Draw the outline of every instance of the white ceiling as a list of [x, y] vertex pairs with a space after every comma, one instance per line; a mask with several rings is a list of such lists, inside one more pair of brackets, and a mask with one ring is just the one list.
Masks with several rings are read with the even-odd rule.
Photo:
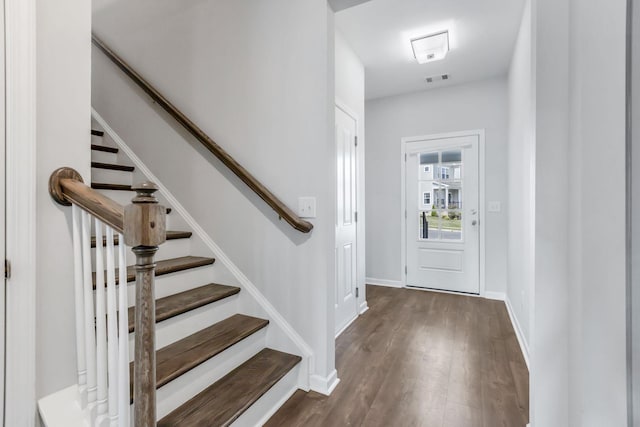
[[[504, 75], [508, 70], [523, 11], [524, 0], [373, 0], [336, 13], [336, 27], [362, 60], [366, 70], [366, 98], [370, 99], [452, 85]], [[444, 60], [420, 65], [414, 59], [409, 39], [441, 31], [446, 29], [450, 32], [450, 51]], [[426, 84], [424, 77], [446, 73], [451, 75], [449, 81]]]

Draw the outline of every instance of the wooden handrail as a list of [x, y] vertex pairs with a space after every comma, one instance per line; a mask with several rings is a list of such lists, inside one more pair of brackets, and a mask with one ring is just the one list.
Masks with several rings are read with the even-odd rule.
[[313, 228], [313, 224], [302, 219], [297, 215], [251, 174], [184, 114], [111, 49], [93, 33], [92, 38], [93, 43], [146, 93], [201, 143], [264, 201], [295, 229], [304, 233], [310, 232]]
[[53, 199], [59, 203], [66, 206], [74, 204], [93, 215], [101, 221], [120, 233], [124, 233], [124, 207], [111, 199], [103, 195], [85, 184], [80, 174], [72, 168], [64, 167], [58, 169], [51, 174], [49, 181], [49, 191]]

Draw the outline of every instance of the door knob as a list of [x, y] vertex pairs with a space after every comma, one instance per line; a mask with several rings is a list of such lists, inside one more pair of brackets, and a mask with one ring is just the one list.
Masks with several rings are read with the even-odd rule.
[[477, 220], [473, 220], [472, 223], [473, 226], [477, 225]]

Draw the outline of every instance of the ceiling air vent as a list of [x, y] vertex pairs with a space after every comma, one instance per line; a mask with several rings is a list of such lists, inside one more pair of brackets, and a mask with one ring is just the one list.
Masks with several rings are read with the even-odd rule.
[[449, 80], [450, 79], [450, 75], [448, 74], [441, 74], [443, 75], [438, 75], [426, 77], [425, 79], [426, 83], [430, 84], [433, 83], [441, 81]]

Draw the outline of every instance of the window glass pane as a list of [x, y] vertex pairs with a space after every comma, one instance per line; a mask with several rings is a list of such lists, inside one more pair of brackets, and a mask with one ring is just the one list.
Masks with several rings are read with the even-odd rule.
[[428, 210], [419, 212], [419, 234], [418, 238], [421, 240], [437, 240], [441, 239], [440, 226], [441, 220], [439, 212], [432, 210]]
[[453, 150], [451, 151], [443, 151], [442, 154], [442, 163], [448, 163], [461, 162], [462, 160], [462, 154], [461, 150]]
[[437, 152], [434, 152], [430, 153], [421, 153], [420, 156], [420, 163], [421, 165], [425, 165], [438, 164], [439, 162], [439, 153]]

